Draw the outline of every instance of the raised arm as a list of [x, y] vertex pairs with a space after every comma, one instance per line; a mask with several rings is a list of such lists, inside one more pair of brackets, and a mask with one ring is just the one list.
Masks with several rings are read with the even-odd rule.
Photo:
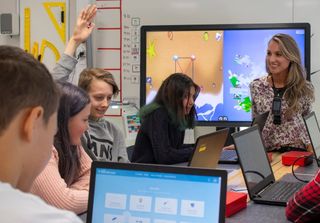
[[76, 50], [78, 46], [82, 43], [86, 41], [91, 34], [95, 26], [93, 20], [96, 14], [97, 10], [96, 5], [88, 5], [85, 9], [81, 10], [81, 11], [77, 19], [76, 25], [74, 29], [73, 33], [67, 44], [64, 52], [62, 56], [53, 69], [52, 74], [54, 79], [59, 80], [67, 81], [70, 75], [74, 69], [77, 63], [77, 59], [74, 56]]
[[81, 11], [77, 19], [76, 25], [74, 29], [73, 34], [70, 39], [68, 43], [64, 52], [66, 54], [70, 56], [74, 56], [74, 54], [78, 46], [85, 41], [86, 41], [91, 34], [96, 24], [92, 23], [97, 11], [97, 9], [95, 5], [88, 5], [85, 9], [81, 10]]

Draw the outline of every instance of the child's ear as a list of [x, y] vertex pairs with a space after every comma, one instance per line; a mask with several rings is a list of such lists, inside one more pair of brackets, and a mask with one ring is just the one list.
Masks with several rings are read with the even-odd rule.
[[43, 125], [43, 117], [44, 111], [42, 107], [41, 106], [37, 106], [30, 109], [27, 113], [23, 123], [23, 128], [22, 137], [29, 142], [31, 142], [34, 134], [34, 131], [42, 125]]

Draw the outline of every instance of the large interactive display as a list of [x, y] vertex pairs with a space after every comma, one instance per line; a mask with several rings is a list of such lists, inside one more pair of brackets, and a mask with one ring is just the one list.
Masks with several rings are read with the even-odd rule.
[[266, 74], [265, 59], [268, 42], [274, 34], [283, 33], [291, 35], [296, 41], [301, 53], [301, 58], [307, 73], [307, 79], [310, 79], [310, 25], [306, 23], [291, 23], [287, 24], [255, 24], [201, 25], [159, 26], [141, 26], [141, 83], [140, 94], [141, 106], [150, 103], [155, 96], [163, 80], [171, 74], [177, 72], [188, 74], [202, 89], [196, 101], [197, 121], [198, 125], [231, 126], [248, 126], [251, 122], [251, 101], [249, 87], [251, 81]]

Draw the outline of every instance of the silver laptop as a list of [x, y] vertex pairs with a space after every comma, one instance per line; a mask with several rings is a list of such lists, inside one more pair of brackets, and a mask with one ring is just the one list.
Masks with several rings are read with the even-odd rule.
[[87, 219], [86, 223], [179, 223], [191, 223], [200, 222], [221, 223], [225, 222], [225, 210], [227, 179], [227, 172], [224, 170], [204, 169], [188, 167], [183, 167], [125, 163], [105, 162], [94, 161], [91, 168], [90, 186]]
[[196, 142], [194, 152], [188, 164], [188, 166], [195, 167], [216, 168], [217, 167], [220, 156], [225, 143], [228, 136], [228, 129], [223, 129], [204, 135], [198, 137]]
[[294, 181], [296, 182], [276, 181], [264, 146], [258, 126], [254, 126], [239, 132], [232, 134], [235, 143], [236, 149], [240, 162], [241, 169], [245, 180], [250, 199], [257, 203], [266, 204], [286, 206], [287, 202], [293, 194], [301, 188], [305, 183]]
[[311, 112], [310, 114], [304, 117], [305, 124], [310, 138], [313, 151], [316, 158], [317, 164], [319, 168], [320, 166], [320, 131], [317, 119], [315, 113], [316, 112]]

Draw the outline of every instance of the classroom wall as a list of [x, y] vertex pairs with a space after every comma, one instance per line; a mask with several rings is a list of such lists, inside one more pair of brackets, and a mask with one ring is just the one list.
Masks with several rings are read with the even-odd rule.
[[[122, 4], [122, 12], [121, 16], [124, 28], [132, 28], [131, 18], [139, 18], [140, 22], [139, 26], [135, 26], [136, 29], [145, 24], [190, 24], [213, 23], [244, 23], [285, 22], [309, 22], [311, 25], [312, 38], [311, 39], [311, 73], [320, 69], [320, 27], [317, 22], [320, 21], [320, 0], [271, 0], [267, 1], [259, 0], [229, 0], [225, 1], [219, 0], [165, 0], [161, 1], [139, 0], [119, 0]], [[122, 80], [122, 88], [127, 90], [121, 94], [124, 99], [133, 99], [136, 103], [139, 99], [139, 81], [136, 80], [139, 78], [139, 73], [122, 72], [122, 76], [117, 78]], [[89, 2], [93, 3], [106, 4], [107, 1], [79, 0], [69, 0], [70, 8], [69, 14], [70, 20], [70, 27], [74, 27], [77, 11]], [[316, 101], [313, 108], [316, 112], [318, 117], [320, 117], [320, 74], [319, 72], [311, 76], [312, 83], [315, 85]], [[19, 12], [18, 0], [14, 1], [0, 0], [0, 12]], [[0, 44], [20, 46], [20, 36], [6, 36], [0, 35]], [[96, 24], [106, 24], [114, 22], [110, 16], [102, 11], [98, 13]], [[124, 70], [124, 64], [119, 64], [123, 72]], [[92, 39], [96, 42], [92, 44], [98, 44], [96, 39]], [[108, 61], [114, 61], [109, 56]], [[103, 34], [100, 38], [105, 39]], [[122, 30], [124, 35], [126, 30]], [[92, 56], [95, 57], [95, 51]], [[95, 60], [97, 58], [88, 58]], [[212, 131], [211, 127], [208, 131]]]
[[[184, 24], [205, 24], [260, 23], [278, 23], [307, 22], [311, 24], [311, 31], [313, 35], [311, 39], [311, 72], [317, 71], [320, 67], [320, 34], [320, 28], [317, 21], [320, 21], [320, 1], [316, 0], [281, 0], [283, 1], [273, 0], [266, 1], [260, 0], [229, 0], [225, 1], [217, 0], [164, 0], [160, 1], [140, 0], [127, 0], [105, 1], [91, 1], [98, 5], [98, 10], [96, 23], [97, 27], [93, 35], [93, 66], [97, 66], [109, 70], [113, 73], [122, 89], [126, 89], [121, 92], [122, 100], [134, 102], [139, 105], [140, 80], [139, 70], [140, 58], [139, 56], [140, 40], [139, 34], [141, 25], [161, 25]], [[311, 78], [316, 90], [315, 91], [317, 100], [320, 93], [319, 73], [315, 73]], [[315, 101], [313, 108], [320, 118], [320, 100]], [[214, 131], [212, 127], [202, 128], [208, 131]]]
[[[14, 1], [0, 0], [0, 13], [18, 13], [18, 5], [16, 1]], [[20, 38], [18, 34], [18, 36], [14, 36], [0, 35], [0, 45], [4, 45], [19, 46], [20, 42]]]

